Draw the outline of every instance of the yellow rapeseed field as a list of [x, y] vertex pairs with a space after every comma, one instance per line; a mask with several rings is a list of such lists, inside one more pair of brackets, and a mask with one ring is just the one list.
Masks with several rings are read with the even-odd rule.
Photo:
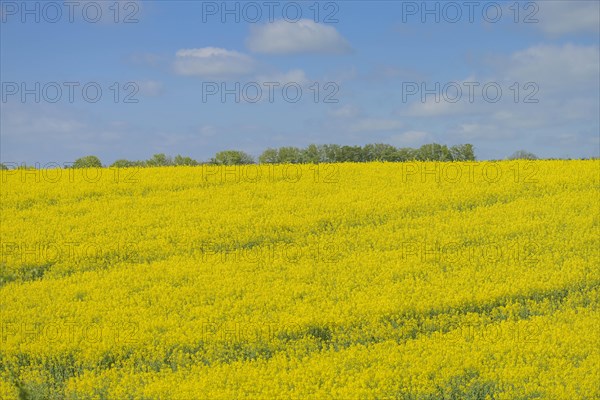
[[599, 222], [600, 162], [590, 161], [520, 161], [449, 163], [394, 163], [169, 167], [139, 169], [37, 170], [2, 170], [0, 295], [1, 299], [0, 399], [114, 399], [279, 398], [310, 399], [600, 399]]

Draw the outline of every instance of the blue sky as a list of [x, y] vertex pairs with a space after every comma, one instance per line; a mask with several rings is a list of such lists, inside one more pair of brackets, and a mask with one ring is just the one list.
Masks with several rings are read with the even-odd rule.
[[[522, 148], [544, 157], [590, 157], [599, 155], [600, 110], [600, 1], [483, 2], [329, 1], [286, 2], [116, 1], [75, 1], [71, 10], [62, 2], [1, 1], [0, 67], [2, 84], [0, 157], [3, 162], [63, 163], [88, 154], [98, 155], [106, 165], [119, 158], [146, 159], [155, 153], [180, 154], [207, 161], [217, 150], [240, 149], [256, 156], [267, 147], [333, 143], [353, 145], [382, 142], [401, 147], [416, 147], [433, 141], [446, 144], [473, 143], [479, 159], [501, 159]], [[223, 99], [221, 89], [231, 91]], [[234, 12], [226, 15], [224, 5]]]

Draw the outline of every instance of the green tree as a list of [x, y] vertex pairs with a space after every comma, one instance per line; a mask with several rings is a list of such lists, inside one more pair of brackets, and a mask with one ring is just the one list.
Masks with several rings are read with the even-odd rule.
[[177, 166], [195, 166], [199, 164], [198, 162], [190, 157], [184, 157], [180, 155], [178, 155], [173, 159], [173, 164]]
[[394, 146], [387, 144], [378, 143], [376, 144], [368, 144], [363, 147], [363, 160], [368, 162], [371, 161], [396, 161], [396, 156], [397, 150]]
[[341, 146], [338, 159], [339, 162], [360, 162], [364, 161], [362, 147], [360, 146]]
[[415, 160], [418, 159], [419, 151], [419, 150], [413, 148], [405, 147], [403, 148], [398, 148], [393, 157], [390, 161], [402, 162]]
[[278, 163], [286, 164], [294, 164], [302, 162], [302, 151], [297, 147], [282, 147], [278, 149]]
[[437, 143], [432, 143], [421, 146], [418, 150], [417, 155], [417, 159], [423, 161], [452, 161], [452, 156], [449, 149], [446, 145], [441, 145]]
[[323, 150], [325, 157], [325, 162], [332, 163], [339, 162], [339, 161], [341, 157], [341, 149], [339, 145], [335, 144], [325, 144], [327, 145], [323, 145]]
[[135, 166], [136, 161], [131, 161], [124, 159], [121, 159], [117, 160], [110, 165], [110, 167], [115, 168], [126, 168]]
[[278, 151], [275, 149], [271, 148], [267, 148], [259, 157], [259, 163], [277, 163], [278, 161]]
[[310, 144], [307, 148], [302, 151], [301, 159], [303, 163], [309, 163], [316, 164], [325, 161], [325, 155], [322, 147], [315, 144]]
[[536, 160], [539, 158], [534, 154], [525, 150], [519, 150], [512, 154], [509, 158], [509, 160]]
[[79, 158], [73, 163], [72, 168], [101, 168], [102, 164], [99, 158], [95, 156], [91, 155]]
[[460, 145], [455, 145], [450, 147], [450, 151], [451, 155], [453, 161], [474, 161], [475, 159], [474, 148], [472, 144], [464, 144]]
[[152, 158], [146, 161], [146, 165], [150, 167], [169, 166], [173, 165], [173, 161], [172, 161], [171, 157], [166, 156], [163, 152], [158, 154], [154, 154]]
[[217, 153], [211, 160], [211, 164], [222, 165], [238, 165], [251, 164], [255, 162], [252, 156], [242, 151], [230, 150], [225, 150]]

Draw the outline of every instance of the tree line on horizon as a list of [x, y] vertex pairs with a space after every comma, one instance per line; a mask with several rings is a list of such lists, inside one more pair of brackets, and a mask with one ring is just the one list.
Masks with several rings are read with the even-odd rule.
[[[473, 144], [454, 145], [450, 147], [436, 143], [423, 145], [419, 148], [397, 148], [388, 144], [368, 144], [364, 146], [352, 146], [332, 144], [317, 145], [312, 143], [305, 148], [289, 146], [274, 148], [268, 148], [256, 159], [251, 155], [243, 151], [235, 150], [227, 150], [218, 152], [209, 161], [200, 162], [190, 157], [178, 155], [173, 157], [160, 153], [145, 161], [132, 161], [120, 158], [109, 166], [119, 168], [134, 167], [180, 166], [213, 165], [281, 164], [297, 164], [386, 161], [391, 162], [416, 161], [472, 161], [476, 159]], [[72, 168], [98, 167], [103, 165], [96, 156], [86, 156], [75, 161]]]
[[[305, 148], [289, 146], [274, 148], [268, 148], [256, 159], [248, 153], [237, 150], [227, 150], [218, 152], [209, 161], [201, 162], [187, 156], [178, 155], [174, 157], [167, 156], [163, 153], [155, 154], [148, 160], [133, 161], [125, 159], [118, 159], [108, 167], [115, 168], [175, 166], [224, 165], [271, 164], [306, 164], [354, 162], [375, 162], [438, 161], [442, 162], [461, 161], [474, 161], [476, 158], [473, 145], [468, 143], [450, 146], [434, 143], [422, 145], [419, 149], [406, 147], [398, 148], [388, 144], [376, 143], [363, 146], [354, 146], [331, 144], [317, 145], [312, 143]], [[104, 167], [98, 156], [90, 155], [77, 159], [69, 168], [100, 168]], [[514, 159], [536, 160], [537, 156], [524, 150], [519, 150], [511, 155], [508, 159]], [[10, 169], [4, 164], [0, 163], [0, 169]]]

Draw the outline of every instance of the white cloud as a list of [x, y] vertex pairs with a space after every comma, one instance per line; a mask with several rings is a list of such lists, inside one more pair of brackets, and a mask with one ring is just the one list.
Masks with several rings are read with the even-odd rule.
[[138, 81], [137, 83], [139, 90], [139, 92], [142, 96], [153, 97], [162, 95], [164, 92], [164, 87], [163, 83], [158, 81], [149, 80], [147, 81]]
[[390, 144], [397, 146], [412, 146], [420, 144], [424, 144], [431, 136], [428, 132], [411, 130], [398, 134], [390, 136], [389, 140]]
[[[34, 141], [44, 137], [65, 138], [63, 137], [75, 138], [80, 136], [82, 132], [86, 132], [87, 125], [70, 115], [56, 111], [50, 111], [45, 109], [40, 106], [32, 106], [4, 104], [3, 107], [3, 113], [6, 117], [2, 119], [2, 134], [5, 138], [12, 137], [27, 141], [28, 140]], [[56, 110], [56, 107], [46, 107], [52, 110]]]
[[366, 74], [364, 76], [365, 80], [371, 81], [389, 83], [390, 80], [398, 79], [409, 80], [422, 80], [424, 76], [423, 73], [413, 69], [393, 65], [379, 64]]
[[[136, 139], [129, 124], [121, 120], [100, 121], [91, 114], [83, 109], [67, 109], [58, 104], [7, 104], [3, 105], [2, 113], [7, 115], [0, 122], [0, 128], [2, 132], [2, 146], [0, 150], [2, 158], [10, 161], [27, 162], [28, 164], [54, 162], [62, 163], [87, 154], [95, 154], [102, 158], [102, 152], [109, 154], [113, 152], [115, 148], [127, 148], [131, 151], [136, 151], [136, 140], [140, 142], [143, 136], [139, 135]], [[123, 143], [129, 140], [127, 144]]]
[[436, 101], [432, 94], [431, 98], [428, 97], [424, 103], [420, 99], [412, 103], [407, 109], [400, 112], [400, 115], [414, 117], [430, 117], [454, 115], [466, 113], [467, 109], [464, 102], [459, 102], [453, 103], [445, 101], [444, 99], [440, 97], [440, 101]]
[[[422, 87], [415, 94], [408, 97], [408, 104], [398, 111], [398, 115], [414, 117], [468, 116], [477, 115], [491, 117], [501, 112], [518, 115], [522, 114], [521, 110], [527, 108], [527, 121], [522, 122], [523, 127], [535, 124], [544, 124], [558, 114], [564, 117], [571, 114], [586, 118], [580, 110], [589, 110], [589, 103], [598, 104], [597, 88], [600, 80], [600, 50], [596, 47], [570, 44], [558, 45], [542, 45], [533, 46], [504, 57], [495, 57], [492, 67], [494, 76], [486, 77], [470, 76], [462, 81], [455, 80], [461, 90], [461, 96], [455, 101], [456, 91], [453, 87], [445, 91], [443, 81], [439, 86], [437, 97], [432, 93], [428, 93], [423, 103], [421, 96]], [[484, 93], [483, 87], [493, 84], [503, 92], [497, 104], [489, 100], [496, 95], [495, 89]], [[538, 100], [545, 107], [538, 107], [525, 101]], [[427, 90], [434, 89], [434, 84], [426, 81]], [[473, 97], [471, 100], [469, 86], [474, 84]], [[578, 108], [572, 107], [573, 102], [579, 104]], [[517, 96], [515, 83], [519, 88]]]
[[179, 50], [176, 54], [176, 59], [174, 64], [175, 72], [181, 75], [220, 79], [240, 78], [244, 77], [248, 82], [254, 81], [260, 84], [267, 82], [275, 82], [281, 85], [285, 85], [289, 83], [296, 83], [304, 87], [311, 83], [306, 74], [302, 69], [294, 69], [287, 72], [279, 72], [269, 67], [262, 66], [263, 70], [267, 69], [268, 73], [259, 71], [259, 65], [253, 58], [240, 52], [218, 48], [210, 47], [197, 49], [189, 49]]
[[[539, 21], [536, 26], [544, 32], [550, 35], [560, 35], [576, 33], [593, 33], [597, 34], [600, 30], [600, 2], [594, 1], [538, 1], [539, 11], [536, 15], [531, 16]], [[526, 11], [520, 11], [528, 15], [533, 9]]]
[[[529, 47], [504, 56], [496, 56], [487, 68], [490, 72], [488, 76], [470, 76], [462, 81], [455, 79], [460, 85], [466, 82], [476, 82], [480, 84], [475, 90], [474, 102], [470, 101], [467, 89], [463, 89], [463, 97], [456, 103], [445, 101], [443, 95], [438, 102], [433, 95], [428, 95], [424, 104], [419, 93], [409, 98], [409, 103], [398, 110], [397, 115], [420, 117], [429, 124], [437, 125], [436, 132], [443, 133], [448, 143], [472, 142], [479, 148], [483, 157], [497, 157], [500, 148], [505, 150], [507, 156], [519, 147], [553, 156], [564, 156], [569, 155], [592, 156], [598, 153], [598, 133], [600, 98], [597, 93], [600, 82], [600, 52], [597, 46], [568, 44], [541, 44]], [[499, 84], [503, 92], [501, 100], [494, 104], [483, 96], [483, 85], [493, 82]], [[394, 135], [396, 143], [426, 142], [424, 132]], [[524, 87], [527, 82], [536, 83], [538, 90], [534, 97], [538, 103], [525, 103], [525, 96], [532, 94], [532, 90]], [[519, 97], [515, 100], [515, 82], [520, 86]], [[428, 81], [428, 89], [432, 84]]]
[[352, 124], [350, 128], [351, 132], [378, 132], [393, 131], [401, 128], [404, 124], [400, 121], [391, 119], [365, 118], [367, 119], [361, 119]]
[[300, 69], [295, 69], [284, 73], [277, 73], [265, 75], [258, 75], [256, 78], [259, 83], [270, 82], [274, 82], [278, 83], [283, 86], [289, 83], [296, 83], [302, 86], [307, 86], [310, 82], [306, 75], [304, 71]]
[[334, 27], [317, 23], [307, 19], [303, 19], [297, 22], [288, 22], [284, 20], [280, 20], [260, 26], [252, 26], [250, 36], [247, 40], [247, 45], [250, 50], [257, 53], [277, 54], [319, 53], [340, 54], [352, 51], [348, 41], [339, 34]]
[[597, 46], [588, 46], [568, 44], [561, 46], [545, 44], [531, 47], [513, 54], [508, 61], [504, 73], [507, 79], [523, 83], [530, 81], [538, 83], [541, 90], [553, 89], [570, 91], [577, 87], [586, 87], [594, 85], [600, 75], [600, 51]]
[[[424, 81], [424, 83], [419, 85], [415, 94], [406, 96], [408, 107], [398, 112], [398, 115], [414, 117], [430, 117], [445, 116], [469, 114], [473, 112], [473, 105], [470, 101], [470, 92], [469, 85], [473, 82], [479, 82], [475, 77], [470, 76], [463, 80], [458, 80], [451, 82], [445, 83], [432, 83]], [[477, 89], [474, 89], [474, 97], [477, 97]], [[458, 101], [453, 101], [458, 95]], [[434, 90], [437, 84], [438, 89]], [[458, 92], [457, 85], [460, 90]], [[482, 90], [480, 85], [479, 90]]]
[[176, 52], [176, 59], [174, 63], [174, 69], [177, 74], [189, 76], [199, 76], [205, 78], [226, 78], [237, 77], [253, 73], [256, 67], [255, 61], [249, 56], [239, 52], [220, 48], [210, 47], [190, 49], [182, 49]]
[[342, 107], [329, 111], [329, 115], [333, 117], [340, 118], [353, 118], [359, 116], [361, 113], [359, 108], [355, 106], [351, 105], [347, 105]]
[[483, 127], [481, 124], [475, 123], [463, 123], [459, 125], [460, 131], [467, 135], [469, 135], [472, 137], [477, 137], [473, 135], [476, 135], [481, 131]]
[[[492, 140], [503, 139], [512, 139], [517, 136], [513, 128], [506, 129], [507, 125], [504, 123], [511, 121], [504, 119], [487, 122], [475, 122], [471, 121], [467, 122], [462, 122], [457, 125], [450, 128], [448, 132], [452, 137], [456, 137], [461, 141], [478, 141], [492, 139]], [[511, 114], [511, 118], [516, 118], [517, 116]]]
[[198, 130], [199, 134], [203, 137], [212, 137], [216, 135], [217, 131], [217, 130], [214, 126], [208, 125], [203, 125], [205, 126], [201, 126]]

